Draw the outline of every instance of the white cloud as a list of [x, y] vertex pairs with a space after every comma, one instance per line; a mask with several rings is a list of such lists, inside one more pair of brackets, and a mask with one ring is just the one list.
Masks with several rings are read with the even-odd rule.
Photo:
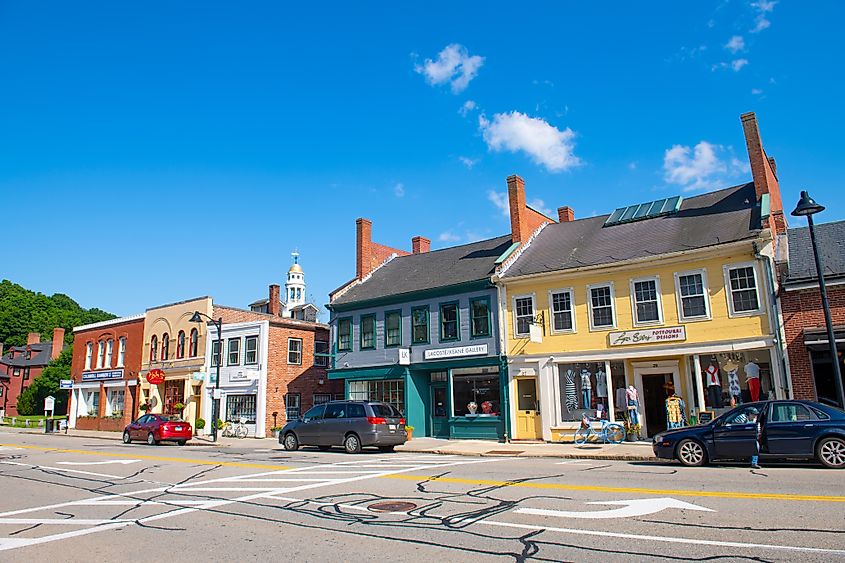
[[445, 231], [438, 236], [438, 240], [441, 242], [452, 243], [461, 240], [461, 237], [455, 234], [451, 231]]
[[758, 88], [752, 88], [751, 90], [751, 94], [754, 95], [761, 95], [763, 92], [763, 90]]
[[400, 198], [404, 196], [405, 195], [405, 191], [404, 186], [402, 183], [397, 183], [394, 187], [394, 192], [395, 196]]
[[730, 65], [732, 69], [736, 72], [738, 72], [745, 66], [750, 62], [746, 58], [742, 58], [731, 61]]
[[777, 2], [770, 0], [759, 0], [751, 3], [751, 6], [759, 12], [754, 21], [754, 27], [749, 31], [752, 33], [758, 33], [770, 27], [772, 22], [767, 18], [766, 14], [772, 13]]
[[475, 101], [471, 100], [467, 100], [461, 107], [458, 111], [460, 115], [465, 117], [468, 113], [476, 109], [477, 105]]
[[488, 192], [488, 200], [490, 201], [499, 209], [503, 216], [508, 218], [510, 217], [509, 208], [509, 203], [507, 193], [496, 192], [492, 190]]
[[474, 159], [467, 157], [463, 156], [459, 156], [458, 158], [461, 163], [469, 169], [471, 169], [481, 160], [479, 159]]
[[727, 173], [727, 166], [717, 155], [722, 149], [719, 145], [715, 145], [702, 140], [692, 150], [689, 146], [675, 145], [664, 153], [664, 178], [667, 183], [679, 185], [686, 191], [710, 188], [717, 182], [718, 175]]
[[545, 206], [545, 202], [541, 199], [537, 198], [527, 202], [527, 205], [533, 209], [549, 217], [554, 217], [554, 211]]
[[581, 164], [580, 159], [573, 154], [575, 133], [569, 128], [562, 131], [540, 118], [535, 118], [519, 112], [494, 114], [492, 121], [488, 121], [483, 115], [479, 117], [479, 128], [490, 150], [515, 152], [522, 151], [529, 155], [535, 163], [545, 166], [548, 171], [555, 172], [563, 171]]
[[421, 65], [415, 65], [415, 72], [424, 75], [430, 84], [435, 85], [450, 83], [452, 92], [456, 94], [464, 90], [472, 79], [476, 76], [484, 61], [484, 57], [476, 55], [470, 56], [466, 48], [459, 44], [450, 44], [439, 53], [436, 60], [428, 59]]
[[734, 53], [745, 50], [745, 42], [743, 37], [739, 35], [734, 35], [727, 42], [724, 47]]

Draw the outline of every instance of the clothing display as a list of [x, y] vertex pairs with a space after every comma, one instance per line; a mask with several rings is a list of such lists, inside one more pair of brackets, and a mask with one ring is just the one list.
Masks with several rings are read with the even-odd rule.
[[760, 387], [760, 369], [758, 365], [752, 361], [750, 361], [743, 367], [746, 375], [746, 380], [751, 398], [752, 401], [758, 401], [760, 398], [761, 385]]
[[741, 394], [742, 392], [737, 371], [736, 369], [728, 372], [728, 379], [729, 393], [731, 397], [735, 400], [735, 404], [742, 404], [742, 399]]
[[592, 394], [591, 376], [590, 372], [583, 368], [580, 375], [581, 381], [582, 408], [587, 409], [591, 408], [591, 392]]
[[719, 376], [719, 368], [714, 363], [710, 363], [710, 365], [706, 368], [704, 373], [707, 385], [709, 404], [711, 408], [722, 408], [722, 393], [721, 380]]
[[665, 406], [667, 417], [667, 429], [671, 429], [680, 428], [686, 426], [685, 402], [681, 398], [674, 394], [665, 400]]
[[617, 410], [623, 410], [626, 405], [626, 395], [627, 389], [623, 387], [619, 387], [621, 388], [616, 389], [615, 401], [615, 405]]
[[595, 374], [596, 378], [596, 383], [595, 388], [597, 397], [603, 399], [607, 397], [607, 388], [606, 373], [601, 369]]
[[566, 407], [570, 412], [575, 411], [578, 407], [575, 379], [576, 374], [572, 369], [565, 371], [565, 393]]
[[630, 386], [626, 391], [626, 401], [628, 417], [629, 422], [634, 425], [639, 425], [638, 406], [639, 408], [638, 391], [632, 386]]

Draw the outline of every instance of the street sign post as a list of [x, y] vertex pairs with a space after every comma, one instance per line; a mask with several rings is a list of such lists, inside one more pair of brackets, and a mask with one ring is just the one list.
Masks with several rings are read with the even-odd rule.
[[69, 390], [72, 389], [73, 385], [73, 380], [67, 380], [63, 379], [61, 380], [60, 381], [60, 389], [65, 389]]

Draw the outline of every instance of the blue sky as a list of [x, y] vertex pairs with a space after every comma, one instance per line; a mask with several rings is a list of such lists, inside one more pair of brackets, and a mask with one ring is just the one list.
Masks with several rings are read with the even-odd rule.
[[750, 180], [739, 114], [756, 110], [766, 150], [776, 158], [785, 205], [791, 210], [804, 188], [828, 208], [817, 221], [845, 219], [843, 166], [843, 2], [577, 3], [501, 3], [335, 4], [289, 6], [282, 3], [180, 2], [0, 3], [0, 170], [5, 258], [0, 275], [36, 291], [68, 293], [83, 305], [128, 315], [155, 305], [206, 294], [227, 305], [243, 306], [266, 295], [268, 283], [283, 283], [292, 250], [298, 249], [312, 299], [324, 305], [329, 291], [354, 276], [355, 218], [370, 217], [376, 241], [409, 249], [412, 235], [427, 235], [435, 248], [508, 233], [509, 223], [500, 206], [509, 173], [525, 177], [529, 202], [553, 212], [560, 205], [572, 205], [577, 217], [610, 212], [615, 207], [677, 194], [689, 195]]

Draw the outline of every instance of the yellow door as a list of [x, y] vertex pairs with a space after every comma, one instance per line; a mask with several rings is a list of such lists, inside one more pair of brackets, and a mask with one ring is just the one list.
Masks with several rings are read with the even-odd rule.
[[515, 438], [520, 439], [536, 440], [542, 438], [541, 421], [537, 396], [537, 382], [536, 378], [521, 378], [516, 380], [516, 386], [517, 404]]

